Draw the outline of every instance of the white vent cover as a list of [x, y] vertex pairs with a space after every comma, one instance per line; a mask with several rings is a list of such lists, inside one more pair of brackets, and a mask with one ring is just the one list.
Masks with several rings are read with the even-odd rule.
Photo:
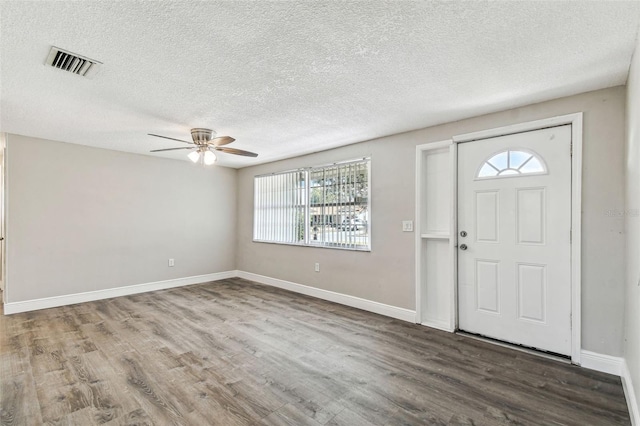
[[74, 53], [69, 52], [53, 46], [52, 47], [45, 63], [45, 65], [49, 65], [56, 68], [76, 74], [90, 78], [94, 76], [102, 63], [98, 61], [90, 59]]

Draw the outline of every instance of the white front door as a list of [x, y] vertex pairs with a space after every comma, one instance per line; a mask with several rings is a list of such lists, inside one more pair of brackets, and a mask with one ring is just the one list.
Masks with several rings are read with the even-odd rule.
[[571, 125], [550, 128], [458, 144], [458, 277], [459, 329], [509, 342], [566, 355], [571, 353]]

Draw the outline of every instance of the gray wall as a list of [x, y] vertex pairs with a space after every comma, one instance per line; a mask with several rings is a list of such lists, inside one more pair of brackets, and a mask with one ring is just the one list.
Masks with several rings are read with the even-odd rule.
[[[583, 235], [582, 258], [582, 342], [585, 349], [616, 356], [622, 354], [624, 295], [624, 218], [605, 214], [609, 210], [624, 209], [624, 159], [625, 87], [615, 87], [397, 135], [382, 138], [297, 158], [241, 169], [238, 176], [238, 199], [237, 268], [241, 270], [359, 297], [403, 308], [415, 309], [414, 256], [414, 234], [401, 232], [401, 220], [415, 219], [415, 145], [447, 139], [454, 135], [577, 112], [584, 111]], [[253, 177], [259, 174], [356, 158], [370, 155], [372, 159], [371, 221], [372, 231], [372, 251], [368, 253], [305, 247], [297, 247], [252, 242], [253, 192]], [[313, 267], [315, 262], [321, 263], [321, 273], [315, 273]]]
[[638, 285], [640, 281], [640, 218], [637, 213], [640, 209], [640, 41], [638, 41], [629, 74], [627, 89], [627, 111], [626, 156], [626, 230], [626, 258], [627, 262], [626, 287], [626, 306], [624, 354], [631, 376], [632, 380], [636, 387], [636, 403], [640, 405], [640, 372], [640, 289]]
[[[132, 285], [231, 270], [235, 269], [236, 170], [221, 167], [205, 168], [191, 163], [93, 148], [14, 135], [7, 135], [7, 303]], [[168, 258], [175, 258], [175, 267], [168, 268]]]
[[[7, 163], [7, 303], [238, 269], [414, 310], [415, 306], [414, 269], [414, 234], [401, 232], [401, 220], [414, 219], [415, 145], [446, 139], [454, 135], [580, 111], [584, 111], [583, 238], [583, 348], [604, 354], [621, 355], [625, 297], [624, 216], [606, 215], [607, 210], [624, 210], [625, 87], [616, 87], [374, 140], [301, 157], [244, 169], [202, 168], [189, 163], [92, 148], [13, 135], [8, 136]], [[286, 246], [252, 242], [253, 175], [364, 156], [372, 157], [372, 253]], [[628, 179], [637, 185], [637, 136], [626, 141], [634, 167], [627, 170]], [[627, 296], [637, 298], [633, 285], [639, 273], [629, 272]], [[627, 341], [628, 353], [638, 353], [637, 344]], [[176, 258], [176, 267], [167, 268], [167, 258]], [[321, 273], [312, 272], [315, 261], [321, 263]], [[631, 315], [626, 323], [638, 324], [637, 316]], [[639, 197], [629, 197], [630, 207]], [[630, 256], [639, 251], [631, 245]], [[629, 108], [639, 109], [632, 101]], [[633, 223], [626, 223], [631, 232]]]

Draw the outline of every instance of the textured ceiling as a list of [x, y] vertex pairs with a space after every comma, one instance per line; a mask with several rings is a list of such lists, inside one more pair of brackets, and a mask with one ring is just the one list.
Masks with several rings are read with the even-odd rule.
[[[554, 98], [625, 83], [638, 26], [640, 2], [450, 2], [384, 1], [354, 2], [320, 1], [265, 2], [163, 1], [19, 1], [0, 1], [0, 131], [138, 153], [181, 145], [145, 135], [150, 132], [188, 140], [190, 127], [209, 127], [238, 139], [231, 147], [259, 152], [258, 159], [219, 154], [219, 164], [238, 167], [284, 158]], [[42, 65], [52, 45], [104, 62], [99, 74], [90, 80]], [[153, 155], [186, 160], [185, 151]]]

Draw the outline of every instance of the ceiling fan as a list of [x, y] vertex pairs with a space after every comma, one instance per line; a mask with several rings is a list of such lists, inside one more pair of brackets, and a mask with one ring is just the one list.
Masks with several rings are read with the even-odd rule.
[[152, 150], [149, 152], [157, 152], [177, 150], [197, 150], [188, 154], [189, 159], [195, 163], [200, 161], [206, 165], [214, 164], [217, 159], [213, 151], [217, 151], [231, 154], [252, 157], [256, 157], [259, 155], [252, 152], [231, 148], [223, 146], [235, 142], [234, 138], [227, 136], [215, 137], [216, 133], [213, 130], [204, 128], [192, 128], [191, 133], [193, 142], [185, 141], [173, 138], [155, 134], [148, 134], [148, 135], [176, 141], [192, 145], [194, 146]]

